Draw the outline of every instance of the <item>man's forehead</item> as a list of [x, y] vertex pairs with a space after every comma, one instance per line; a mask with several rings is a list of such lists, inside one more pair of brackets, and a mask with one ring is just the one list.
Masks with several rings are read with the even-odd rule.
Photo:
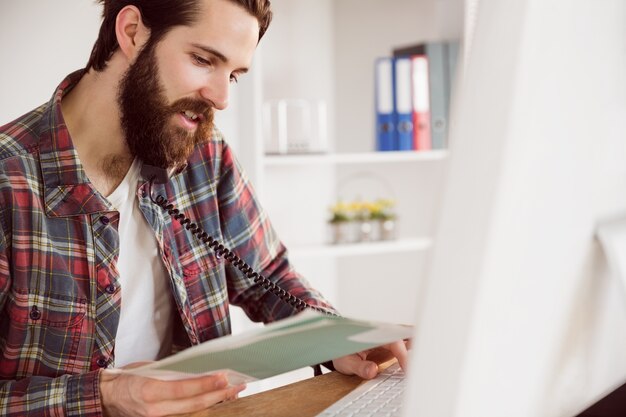
[[188, 25], [175, 27], [167, 34], [165, 38], [175, 39], [178, 44], [207, 51], [216, 55], [221, 55], [238, 66], [249, 67], [258, 42], [259, 25], [258, 20], [239, 4], [229, 0], [200, 0], [206, 7], [199, 9], [196, 20]]

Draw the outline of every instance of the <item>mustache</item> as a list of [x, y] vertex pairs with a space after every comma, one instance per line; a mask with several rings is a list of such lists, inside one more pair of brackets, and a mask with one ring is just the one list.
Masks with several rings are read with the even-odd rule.
[[196, 114], [201, 117], [203, 121], [212, 120], [215, 109], [208, 103], [206, 101], [189, 98], [184, 98], [177, 101], [170, 105], [170, 109], [172, 113], [177, 113], [185, 111], [190, 111]]

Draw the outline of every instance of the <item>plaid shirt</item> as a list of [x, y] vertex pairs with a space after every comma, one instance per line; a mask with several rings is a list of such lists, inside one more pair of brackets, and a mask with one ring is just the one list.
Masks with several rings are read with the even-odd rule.
[[[99, 370], [114, 364], [115, 337], [120, 313], [119, 275], [116, 265], [119, 248], [118, 224], [119, 214], [89, 181], [81, 165], [61, 113], [60, 102], [64, 94], [80, 79], [81, 72], [69, 76], [59, 86], [50, 102], [0, 128], [0, 357], [0, 416], [40, 415], [45, 416], [100, 416]], [[182, 171], [172, 176], [167, 184], [153, 186], [153, 193], [163, 195], [204, 229], [234, 251], [251, 266], [288, 291], [314, 305], [331, 308], [290, 266], [286, 253], [254, 195], [252, 188], [219, 132], [214, 131], [212, 138], [197, 148]], [[168, 272], [177, 313], [175, 318], [174, 351], [231, 333], [229, 303], [242, 307], [252, 320], [267, 322], [292, 315], [292, 308], [236, 272], [149, 199], [147, 182], [141, 181], [136, 192], [140, 208], [156, 236], [161, 257]]]

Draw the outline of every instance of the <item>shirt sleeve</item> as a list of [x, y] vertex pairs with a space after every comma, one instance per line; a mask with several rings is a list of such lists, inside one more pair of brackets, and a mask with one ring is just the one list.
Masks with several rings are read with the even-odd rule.
[[[336, 311], [324, 297], [308, 283], [306, 279], [297, 273], [289, 261], [287, 249], [279, 239], [267, 215], [260, 205], [251, 184], [228, 146], [224, 145], [218, 188], [220, 220], [223, 236], [227, 247], [231, 247], [242, 259], [256, 271], [281, 288], [310, 305], [318, 307], [326, 311], [336, 313]], [[261, 283], [254, 284], [251, 280], [242, 277], [242, 273], [228, 263], [226, 269], [230, 303], [242, 308], [252, 321], [270, 322], [296, 314], [297, 310], [263, 287]]]
[[80, 416], [93, 417], [101, 417], [102, 413], [99, 392], [99, 371], [94, 371], [80, 375], [64, 375], [58, 378], [32, 377], [11, 381], [0, 381], [0, 415], [10, 417], [18, 417], [27, 416], [31, 417], [58, 416], [76, 417]]
[[[99, 370], [79, 375], [65, 375], [55, 378], [36, 376], [15, 380], [0, 380], [0, 415], [10, 417], [66, 416], [71, 417], [75, 416], [98, 417], [102, 416], [99, 386]], [[6, 234], [4, 228], [0, 233], [0, 311], [4, 311], [8, 292], [11, 286], [10, 269], [7, 255]], [[11, 368], [11, 360], [15, 361], [14, 366], [27, 352], [14, 352], [10, 356], [5, 352], [0, 352], [5, 359], [0, 364], [0, 371], [5, 375], [9, 373]], [[0, 334], [0, 349], [5, 349], [5, 344]], [[7, 359], [13, 355], [16, 359]]]

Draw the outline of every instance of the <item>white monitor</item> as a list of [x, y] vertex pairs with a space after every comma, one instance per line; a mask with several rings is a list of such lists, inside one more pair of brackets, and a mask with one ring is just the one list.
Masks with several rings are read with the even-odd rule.
[[607, 265], [604, 253], [594, 235], [599, 222], [626, 214], [626, 3], [621, 0], [480, 0], [474, 34], [465, 65], [466, 70], [453, 105], [450, 164], [438, 230], [429, 269], [426, 295], [417, 320], [418, 327], [410, 364], [406, 416], [520, 417], [537, 416], [573, 416], [626, 381], [626, 287]]

